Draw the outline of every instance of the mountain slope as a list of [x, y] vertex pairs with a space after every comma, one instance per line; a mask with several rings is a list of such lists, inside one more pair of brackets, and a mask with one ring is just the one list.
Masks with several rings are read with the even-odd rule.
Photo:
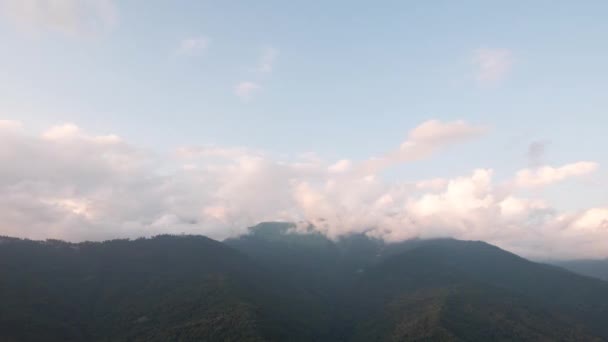
[[527, 298], [531, 301], [535, 301], [545, 306], [550, 310], [558, 311], [582, 321], [594, 331], [603, 336], [608, 336], [608, 328], [605, 324], [604, 318], [608, 313], [608, 301], [603, 298], [608, 298], [608, 284], [574, 274], [557, 267], [532, 262], [488, 244], [481, 242], [449, 240], [428, 241], [411, 253], [421, 260], [432, 261], [448, 270], [461, 272], [471, 279]]
[[608, 341], [607, 313], [608, 283], [577, 275], [557, 267], [531, 262], [486, 243], [448, 239], [407, 241], [399, 244], [388, 244], [360, 235], [352, 235], [333, 241], [320, 234], [292, 234], [288, 223], [266, 223], [252, 228], [250, 234], [221, 243], [201, 236], [160, 236], [155, 238], [72, 244], [59, 241], [38, 242], [0, 237], [0, 341], [330, 341], [485, 341], [490, 340], [555, 341]]
[[218, 242], [202, 237], [161, 237], [131, 241], [118, 240], [101, 243], [69, 244], [55, 241], [43, 243], [17, 240], [3, 243], [0, 249], [0, 318], [0, 337], [4, 340], [112, 340], [202, 340], [257, 341], [284, 338], [295, 331], [305, 331], [310, 329], [297, 327], [298, 317], [290, 318], [290, 314], [305, 315], [292, 306], [299, 301], [293, 300], [289, 307], [281, 301], [287, 296], [282, 284], [273, 285], [270, 278], [245, 256]]
[[[421, 321], [446, 339], [477, 340], [506, 338], [516, 336], [521, 340], [591, 340], [597, 336], [607, 338], [608, 332], [603, 322], [607, 312], [608, 285], [604, 283], [576, 275], [556, 267], [532, 262], [483, 242], [448, 239], [406, 241], [398, 244], [384, 244], [361, 235], [348, 236], [334, 242], [320, 235], [313, 236], [288, 234], [289, 225], [263, 224], [252, 229], [252, 234], [226, 242], [232, 246], [274, 268], [279, 276], [295, 274], [302, 287], [312, 286], [305, 279], [325, 278], [323, 293], [332, 293], [326, 300], [341, 310], [333, 313], [332, 319], [340, 323], [340, 328], [346, 339], [365, 340], [381, 340], [389, 337], [385, 334], [401, 325], [400, 338], [421, 329], [414, 317], [429, 317]], [[485, 329], [481, 327], [491, 327], [485, 331], [502, 331], [502, 335], [471, 335]], [[422, 292], [428, 304], [424, 306], [415, 300]], [[380, 334], [371, 334], [374, 326], [379, 327]], [[388, 318], [406, 317], [398, 322]], [[377, 326], [370, 322], [383, 322]]]
[[[485, 264], [494, 264], [499, 271], [511, 272], [513, 265], [507, 265], [511, 262], [518, 263], [517, 257], [488, 245], [473, 242], [447, 241], [432, 241], [388, 258], [367, 270], [357, 285], [355, 296], [370, 294], [359, 311], [363, 313], [357, 320], [361, 323], [356, 327], [353, 339], [363, 341], [395, 340], [447, 340], [484, 341], [488, 340], [557, 341], [601, 340], [602, 332], [586, 325], [584, 321], [567, 309], [550, 305], [537, 296], [529, 296], [512, 289], [522, 285], [518, 281], [504, 282], [483, 268]], [[530, 263], [532, 267], [543, 269], [544, 265]]]

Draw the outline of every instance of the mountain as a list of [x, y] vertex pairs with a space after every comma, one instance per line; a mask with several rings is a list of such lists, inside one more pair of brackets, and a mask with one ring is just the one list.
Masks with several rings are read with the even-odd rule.
[[305, 332], [313, 330], [305, 325], [298, 326], [299, 317], [307, 317], [305, 308], [299, 311], [298, 300], [307, 298], [277, 281], [242, 254], [219, 242], [200, 236], [160, 236], [152, 239], [116, 240], [99, 243], [71, 244], [59, 241], [40, 242], [3, 238], [0, 250], [0, 341], [155, 341], [210, 340], [247, 341], [284, 340], [297, 331], [304, 341], [313, 338]]
[[604, 323], [608, 313], [608, 282], [577, 275], [558, 267], [532, 262], [483, 242], [448, 239], [414, 240], [390, 245], [363, 235], [346, 236], [334, 241], [316, 232], [294, 233], [290, 224], [270, 222], [251, 228], [250, 234], [220, 242], [199, 236], [163, 236], [147, 239], [79, 243], [75, 244], [52, 240], [42, 242], [0, 237], [0, 341], [411, 341], [486, 341], [490, 340], [549, 341], [608, 341], [608, 328]]
[[564, 268], [576, 273], [583, 275], [600, 279], [608, 281], [608, 259], [596, 260], [591, 259], [589, 260], [578, 260], [556, 261], [552, 263], [563, 268]]
[[[608, 333], [603, 320], [608, 311], [608, 283], [582, 277], [556, 267], [532, 262], [483, 242], [448, 239], [414, 240], [396, 244], [385, 244], [361, 235], [347, 236], [333, 242], [319, 234], [307, 235], [289, 234], [289, 226], [272, 223], [254, 227], [250, 235], [225, 241], [231, 246], [277, 270], [277, 274], [296, 278], [304, 288], [312, 285], [299, 279], [326, 279], [331, 305], [343, 308], [335, 314], [334, 321], [351, 323], [340, 326], [346, 339], [359, 341], [428, 339], [465, 340], [483, 341], [501, 339], [536, 340], [589, 340], [606, 338]], [[428, 317], [417, 324], [413, 324], [419, 317]], [[279, 246], [285, 249], [274, 255]]]
[[380, 340], [457, 340], [476, 341], [499, 340], [517, 340], [521, 341], [556, 340], [572, 341], [600, 339], [608, 334], [602, 317], [608, 310], [604, 300], [608, 284], [590, 281], [554, 267], [533, 263], [493, 246], [480, 242], [449, 240], [420, 242], [416, 247], [397, 255], [388, 258], [367, 271], [358, 286], [358, 295], [369, 294], [366, 312], [372, 312], [356, 330], [362, 335], [361, 341]]

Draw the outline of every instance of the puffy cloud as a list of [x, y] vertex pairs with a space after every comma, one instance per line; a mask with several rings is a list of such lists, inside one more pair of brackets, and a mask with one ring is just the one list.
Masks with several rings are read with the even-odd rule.
[[328, 171], [331, 173], [343, 173], [350, 170], [352, 166], [352, 162], [351, 161], [346, 159], [342, 159], [333, 164], [328, 167]]
[[106, 237], [114, 231], [96, 231], [91, 224], [97, 220], [107, 220], [105, 214], [111, 214], [115, 205], [114, 200], [121, 195], [113, 191], [129, 193], [128, 188], [138, 183], [142, 183], [147, 176], [150, 163], [144, 153], [135, 149], [118, 139], [105, 136], [90, 136], [83, 133], [74, 125], [65, 125], [53, 128], [39, 136], [31, 136], [22, 131], [15, 134], [7, 134], [0, 129], [0, 162], [3, 166], [0, 170], [0, 203], [1, 231], [6, 234], [39, 238], [56, 236], [71, 239]]
[[522, 219], [526, 219], [530, 212], [531, 211], [540, 211], [548, 209], [548, 207], [544, 201], [540, 200], [532, 200], [519, 198], [509, 195], [498, 203], [501, 215], [508, 220], [512, 220], [516, 221]]
[[251, 99], [255, 93], [261, 89], [261, 86], [256, 83], [248, 81], [242, 81], [235, 86], [234, 91], [237, 96], [242, 100], [243, 100], [247, 101]]
[[594, 208], [586, 211], [575, 220], [572, 225], [576, 229], [585, 231], [589, 230], [593, 231], [608, 232], [608, 208]]
[[10, 120], [0, 120], [0, 130], [2, 130], [6, 132], [9, 131], [13, 131], [20, 130], [22, 127], [22, 123], [18, 121]]
[[253, 156], [259, 157], [264, 156], [262, 152], [246, 148], [234, 147], [222, 147], [211, 145], [206, 146], [197, 146], [181, 147], [176, 150], [176, 155], [181, 158], [186, 159], [217, 158], [227, 160], [236, 160], [244, 158], [249, 158]]
[[447, 186], [448, 182], [448, 180], [441, 178], [433, 178], [435, 179], [422, 180], [415, 183], [416, 188], [422, 190], [428, 190], [437, 191], [443, 189]]
[[108, 30], [114, 27], [118, 21], [118, 10], [114, 0], [0, 0], [0, 5], [4, 14], [18, 26], [23, 29], [36, 31], [50, 29], [70, 34], [91, 33]]
[[558, 167], [544, 166], [533, 169], [524, 169], [517, 172], [515, 179], [515, 185], [522, 188], [538, 187], [548, 185], [562, 181], [572, 177], [580, 177], [591, 173], [597, 170], [598, 163], [586, 161], [576, 162], [577, 163], [568, 164]]
[[188, 56], [199, 55], [203, 53], [208, 47], [210, 42], [207, 37], [200, 36], [198, 37], [192, 37], [181, 40], [177, 49], [177, 55], [184, 55]]
[[504, 79], [508, 74], [512, 68], [513, 62], [512, 52], [508, 49], [496, 48], [481, 48], [474, 51], [473, 59], [473, 63], [476, 69], [476, 80], [483, 85], [494, 84]]
[[449, 122], [444, 122], [437, 120], [429, 120], [419, 125], [410, 131], [407, 138], [401, 145], [399, 149], [391, 152], [382, 157], [374, 158], [367, 161], [361, 165], [360, 170], [363, 174], [374, 174], [386, 168], [398, 163], [409, 162], [429, 157], [434, 153], [444, 148], [476, 138], [482, 135], [486, 132], [486, 128], [481, 126], [472, 125], [460, 120]]
[[538, 258], [605, 257], [608, 253], [608, 246], [604, 243], [608, 237], [608, 208], [594, 208], [572, 213], [560, 213], [542, 199], [523, 198], [511, 193], [504, 193], [504, 189], [492, 180], [493, 171], [488, 169], [477, 169], [471, 175], [445, 180], [446, 184], [433, 190], [410, 187], [404, 184], [390, 184], [368, 177], [356, 179], [347, 178], [320, 183], [302, 182], [296, 188], [294, 194], [298, 207], [306, 221], [311, 223], [319, 230], [333, 238], [354, 232], [363, 233], [389, 241], [399, 241], [417, 237], [424, 238], [447, 237], [486, 241], [526, 256]]
[[[576, 212], [560, 212], [542, 199], [521, 197], [493, 179], [493, 169], [478, 169], [467, 175], [410, 182], [387, 181], [373, 174], [358, 174], [349, 160], [327, 163], [311, 153], [291, 160], [277, 160], [265, 153], [245, 148], [229, 148], [214, 146], [184, 147], [169, 155], [156, 154], [136, 147], [114, 135], [92, 135], [72, 124], [55, 126], [37, 135], [30, 134], [16, 122], [0, 121], [0, 203], [0, 234], [40, 239], [49, 238], [76, 240], [147, 236], [162, 233], [191, 233], [207, 235], [219, 239], [244, 233], [247, 227], [266, 220], [286, 220], [311, 224], [332, 238], [356, 232], [394, 241], [417, 237], [425, 238], [450, 236], [463, 239], [484, 240], [528, 256], [595, 257], [608, 255], [608, 208], [602, 206]], [[462, 124], [422, 125], [410, 132], [408, 141], [431, 149], [462, 140], [480, 133]]]
[[485, 128], [468, 124], [464, 121], [442, 122], [438, 120], [430, 120], [421, 124], [409, 132], [408, 140], [401, 145], [401, 149], [406, 149], [412, 146], [419, 145], [428, 145], [438, 147], [455, 143], [471, 139], [479, 136], [485, 132]]

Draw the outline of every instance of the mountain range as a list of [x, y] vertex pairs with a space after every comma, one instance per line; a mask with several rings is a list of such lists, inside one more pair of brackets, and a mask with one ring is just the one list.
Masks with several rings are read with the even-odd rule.
[[581, 259], [577, 260], [569, 260], [553, 261], [552, 264], [562, 267], [576, 273], [608, 281], [608, 259]]
[[577, 274], [557, 266], [533, 262], [484, 242], [449, 239], [413, 240], [390, 244], [362, 235], [345, 236], [335, 241], [313, 231], [302, 233], [292, 232], [290, 223], [268, 222], [251, 228], [249, 234], [219, 242], [202, 236], [160, 236], [146, 239], [72, 243], [55, 240], [35, 241], [0, 236], [0, 341], [13, 341], [514, 341], [608, 341], [608, 282]]

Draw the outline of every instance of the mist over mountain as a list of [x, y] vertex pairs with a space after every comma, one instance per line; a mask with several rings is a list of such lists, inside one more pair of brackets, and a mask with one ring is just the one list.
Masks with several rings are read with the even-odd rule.
[[403, 138], [390, 142], [393, 147], [360, 160], [341, 159], [337, 161], [320, 157], [315, 154], [279, 157], [268, 151], [226, 146], [183, 146], [167, 154], [147, 150], [126, 138], [92, 133], [74, 124], [55, 125], [39, 134], [30, 132], [20, 121], [0, 120], [0, 143], [8, 153], [0, 153], [0, 234], [35, 239], [58, 238], [73, 242], [171, 234], [200, 234], [221, 240], [246, 233], [246, 227], [268, 220], [302, 222], [305, 228], [311, 223], [318, 232], [332, 239], [362, 233], [390, 242], [399, 242], [418, 237], [428, 239], [448, 236], [466, 240], [482, 240], [529, 257], [538, 258], [595, 258], [608, 256], [607, 238], [608, 208], [599, 205], [578, 210], [560, 210], [544, 199], [528, 195], [528, 191], [592, 175], [599, 167], [599, 163], [582, 160], [562, 165], [522, 168], [506, 178], [496, 176], [498, 170], [484, 166], [449, 175], [396, 180], [385, 176], [393, 167], [429, 158], [489, 133], [484, 125], [462, 120], [427, 120], [410, 127]]
[[608, 340], [605, 318], [608, 313], [608, 282], [577, 275], [558, 267], [532, 262], [484, 242], [449, 239], [413, 240], [390, 244], [357, 233], [333, 241], [318, 232], [298, 233], [291, 224], [268, 222], [251, 228], [249, 234], [219, 242], [200, 236], [159, 236], [147, 239], [68, 243], [56, 240], [34, 241], [0, 237], [0, 337], [4, 341], [375, 341], [407, 341], [411, 340], [472, 341], [505, 340], [599, 341]]
[[0, 0], [0, 342], [104, 342], [263, 341], [276, 342], [473, 341], [608, 341], [608, 95], [608, 1], [347, 1], [256, 1]]
[[571, 260], [553, 261], [552, 263], [556, 265], [564, 268], [576, 273], [608, 281], [608, 257], [607, 259], [597, 260]]

